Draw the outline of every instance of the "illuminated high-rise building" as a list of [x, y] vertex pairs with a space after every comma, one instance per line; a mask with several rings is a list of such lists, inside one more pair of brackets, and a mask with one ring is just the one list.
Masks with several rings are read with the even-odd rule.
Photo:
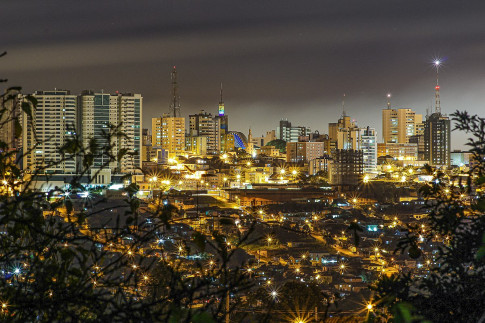
[[416, 114], [412, 109], [394, 109], [388, 108], [382, 110], [382, 119], [383, 139], [384, 143], [408, 143], [410, 137], [416, 135], [418, 130], [417, 128], [422, 122], [422, 114]]
[[189, 118], [189, 129], [191, 134], [199, 136], [203, 136], [207, 137], [207, 153], [212, 155], [216, 154], [220, 154], [221, 148], [221, 130], [220, 123], [222, 119], [214, 118], [212, 114], [202, 110], [198, 114], [190, 115]]
[[164, 114], [162, 117], [152, 118], [152, 149], [159, 148], [166, 150], [170, 158], [183, 154], [185, 150], [185, 118], [181, 117], [172, 117], [168, 114]]
[[36, 91], [33, 95], [38, 101], [36, 109], [32, 111], [32, 120], [28, 120], [26, 115], [23, 113], [23, 124], [22, 145], [24, 157], [23, 158], [23, 169], [29, 169], [33, 172], [43, 169], [46, 173], [55, 174], [76, 174], [77, 161], [75, 156], [66, 155], [62, 156], [59, 150], [66, 142], [66, 141], [75, 137], [78, 117], [77, 106], [77, 96], [70, 93], [70, 91], [57, 89], [52, 91]]
[[300, 136], [306, 136], [311, 133], [311, 129], [309, 127], [299, 126], [292, 126], [291, 122], [286, 119], [279, 121], [279, 126], [276, 131], [277, 138], [286, 142], [298, 142]]
[[[94, 162], [91, 168], [91, 175], [95, 176], [94, 180], [96, 184], [109, 184], [111, 174], [121, 173], [124, 174], [134, 174], [138, 172], [142, 164], [142, 130], [141, 126], [142, 110], [142, 97], [140, 94], [124, 93], [118, 93], [112, 94], [100, 92], [87, 91], [83, 91], [79, 98], [79, 121], [78, 126], [81, 132], [84, 147], [88, 145], [91, 139], [95, 139], [100, 148], [94, 159]], [[110, 131], [110, 126], [122, 125], [120, 131], [127, 136], [121, 137], [113, 136], [111, 139], [106, 136]], [[113, 156], [117, 156], [121, 149], [126, 150], [129, 154], [124, 155], [121, 160], [113, 160]], [[112, 150], [108, 151], [105, 150], [108, 145], [108, 140], [111, 140]]]
[[436, 60], [434, 63], [436, 70], [435, 102], [435, 112], [427, 116], [424, 125], [424, 159], [428, 161], [433, 166], [450, 166], [451, 132], [450, 122], [449, 118], [441, 113], [439, 76], [439, 69], [441, 65], [440, 60]]
[[449, 118], [437, 112], [427, 116], [425, 123], [424, 138], [424, 159], [434, 166], [450, 166], [451, 130]]

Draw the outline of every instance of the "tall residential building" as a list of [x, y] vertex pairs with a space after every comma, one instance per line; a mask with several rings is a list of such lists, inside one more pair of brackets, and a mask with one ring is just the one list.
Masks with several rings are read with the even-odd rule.
[[364, 169], [363, 170], [365, 174], [377, 174], [377, 137], [376, 132], [374, 128], [366, 127], [368, 128], [359, 128], [359, 145], [358, 149], [362, 150], [363, 154], [363, 165]]
[[[110, 176], [115, 173], [132, 174], [138, 173], [142, 165], [142, 130], [141, 126], [142, 110], [142, 98], [141, 94], [121, 93], [110, 94], [102, 92], [98, 93], [91, 91], [83, 91], [79, 98], [79, 121], [78, 126], [81, 131], [83, 145], [87, 146], [89, 142], [93, 137], [101, 148], [95, 157], [93, 166], [91, 170], [92, 176], [102, 168], [104, 169], [99, 178], [95, 178], [95, 183], [102, 184], [106, 184], [110, 182]], [[111, 137], [112, 152], [105, 151], [109, 140], [106, 136], [110, 131], [110, 126], [121, 125], [120, 131], [126, 135], [125, 137]], [[110, 160], [110, 156], [117, 156], [121, 149], [125, 149], [128, 153], [119, 161]]]
[[382, 119], [383, 139], [385, 143], [408, 143], [410, 137], [416, 135], [418, 131], [417, 126], [422, 123], [422, 114], [416, 114], [412, 109], [394, 109], [388, 108], [382, 110]]
[[292, 126], [290, 122], [286, 119], [280, 121], [279, 126], [276, 131], [278, 139], [288, 142], [298, 142], [300, 136], [304, 136], [308, 135], [311, 131], [312, 130], [308, 127], [300, 126]]
[[138, 94], [125, 93], [127, 94], [118, 94], [119, 113], [119, 121], [121, 124], [121, 130], [126, 136], [121, 137], [119, 144], [120, 150], [125, 148], [128, 152], [133, 154], [132, 156], [126, 155], [121, 159], [120, 172], [123, 173], [139, 173], [142, 166], [141, 145], [142, 147], [142, 96]]
[[0, 141], [7, 144], [9, 150], [19, 150], [22, 146], [22, 140], [21, 136], [16, 135], [15, 126], [16, 119], [22, 124], [23, 116], [21, 112], [22, 95], [18, 94], [10, 100], [7, 100], [7, 97], [0, 97], [0, 105], [6, 110], [0, 117]]
[[185, 118], [181, 117], [172, 117], [165, 113], [162, 117], [156, 118], [152, 118], [152, 148], [156, 147], [161, 148], [167, 151], [170, 158], [171, 158], [184, 153], [185, 149]]
[[451, 130], [449, 117], [442, 115], [439, 111], [427, 116], [425, 123], [424, 136], [424, 159], [434, 166], [450, 166], [450, 156], [451, 142], [450, 138]]
[[[95, 93], [92, 91], [83, 91], [79, 97], [80, 128], [83, 141], [83, 146], [88, 146], [91, 139], [95, 139], [98, 144], [102, 148], [94, 158], [93, 169], [98, 170], [102, 167], [111, 169], [115, 173], [118, 166], [116, 161], [110, 161], [110, 156], [103, 148], [107, 147], [108, 141], [106, 137], [110, 130], [109, 125], [118, 125], [119, 121], [118, 112], [119, 112], [118, 99], [117, 95], [112, 95], [108, 93]], [[112, 144], [114, 148], [111, 154], [115, 153], [118, 149], [118, 138], [113, 138]]]
[[59, 148], [63, 146], [67, 140], [72, 138], [76, 135], [77, 117], [77, 95], [70, 95], [70, 91], [64, 90], [54, 90], [52, 91], [36, 91], [33, 95], [38, 101], [37, 108], [32, 113], [32, 120], [33, 130], [30, 122], [27, 117], [23, 118], [23, 124], [22, 145], [24, 157], [23, 160], [23, 168], [33, 171], [43, 168], [46, 173], [57, 174], [72, 174], [76, 173], [76, 161], [74, 156], [67, 155], [63, 156], [59, 153]]
[[221, 126], [220, 122], [222, 119], [218, 118], [214, 118], [211, 113], [201, 110], [200, 113], [189, 116], [189, 130], [192, 135], [203, 136], [207, 136], [207, 154], [219, 154], [221, 150]]

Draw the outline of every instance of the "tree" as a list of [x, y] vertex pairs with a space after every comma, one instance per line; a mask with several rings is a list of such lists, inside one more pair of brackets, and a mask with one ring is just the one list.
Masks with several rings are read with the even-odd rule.
[[484, 192], [485, 176], [485, 119], [458, 111], [453, 114], [453, 119], [456, 123], [455, 129], [464, 131], [471, 136], [467, 143], [473, 156], [471, 169], [465, 181], [453, 177], [447, 182], [444, 172], [438, 170], [434, 174], [434, 180], [422, 186], [420, 190], [427, 202], [427, 207], [431, 210], [425, 224], [428, 229], [424, 234], [421, 228], [411, 226], [409, 233], [398, 246], [399, 252], [407, 252], [411, 258], [415, 258], [422, 261], [424, 254], [417, 237], [421, 234], [427, 242], [438, 245], [436, 257], [430, 266], [428, 275], [418, 275], [404, 274], [384, 277], [373, 286], [377, 294], [375, 301], [380, 308], [376, 313], [383, 316], [393, 316], [395, 321], [408, 322], [427, 319], [437, 322], [483, 322], [485, 318], [485, 196]]

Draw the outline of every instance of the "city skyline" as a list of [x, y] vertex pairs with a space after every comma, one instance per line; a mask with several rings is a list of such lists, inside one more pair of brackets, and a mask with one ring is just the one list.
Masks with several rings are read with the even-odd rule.
[[[435, 57], [443, 57], [444, 63], [440, 80], [442, 112], [448, 115], [458, 109], [480, 114], [479, 95], [484, 82], [479, 78], [485, 70], [480, 58], [483, 30], [479, 13], [484, 5], [477, 2], [462, 4], [446, 4], [431, 1], [425, 4], [405, 3], [384, 6], [376, 1], [364, 4], [355, 2], [353, 6], [306, 1], [299, 5], [275, 3], [235, 5], [227, 2], [211, 2], [210, 10], [206, 3], [171, 2], [163, 4], [128, 1], [116, 6], [108, 1], [101, 4], [90, 2], [78, 7], [54, 1], [22, 9], [24, 19], [17, 21], [15, 14], [2, 20], [2, 49], [9, 53], [1, 59], [0, 65], [9, 85], [22, 85], [26, 92], [65, 88], [77, 93], [86, 88], [141, 93], [144, 97], [145, 112], [143, 124], [150, 124], [150, 119], [169, 111], [170, 97], [170, 72], [173, 65], [178, 66], [182, 114], [187, 116], [203, 109], [216, 115], [219, 98], [220, 81], [224, 82], [224, 101], [233, 129], [247, 133], [250, 126], [256, 136], [276, 127], [280, 118], [287, 118], [295, 123], [324, 133], [328, 122], [333, 122], [341, 115], [342, 94], [346, 94], [346, 111], [359, 125], [375, 127], [381, 139], [381, 124], [375, 119], [386, 106], [388, 92], [392, 93], [392, 107], [410, 108], [424, 115], [427, 108], [433, 108], [435, 76], [432, 62]], [[452, 148], [464, 148], [465, 134], [453, 133]], [[21, 10], [12, 2], [4, 5], [7, 12]]]
[[272, 323], [428, 321], [439, 322], [473, 322], [484, 321], [485, 292], [485, 118], [481, 95], [485, 86], [483, 2], [473, 1], [283, 0], [245, 1], [217, 0], [87, 0], [80, 2], [61, 0], [3, 2], [0, 13], [0, 229], [0, 318], [11, 321], [154, 322], [263, 322]]

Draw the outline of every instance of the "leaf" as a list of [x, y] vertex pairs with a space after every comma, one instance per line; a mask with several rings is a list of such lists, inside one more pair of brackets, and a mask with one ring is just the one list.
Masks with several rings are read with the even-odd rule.
[[26, 100], [30, 101], [30, 102], [34, 108], [37, 107], [38, 103], [38, 102], [37, 98], [31, 95], [28, 95], [24, 98], [26, 98]]
[[412, 305], [411, 305], [407, 303], [397, 303], [392, 309], [393, 316], [394, 320], [394, 322], [399, 323], [412, 323], [413, 319], [412, 310], [413, 309]]
[[117, 155], [117, 160], [120, 161], [123, 157], [124, 156], [127, 154], [128, 150], [127, 148], [124, 148], [120, 149]]
[[25, 102], [22, 102], [21, 107], [25, 114], [26, 113], [31, 119], [32, 117], [32, 109], [29, 103]]
[[481, 259], [485, 258], [485, 232], [482, 236], [482, 244], [479, 248], [475, 256], [475, 259], [479, 260], [483, 260]]
[[193, 235], [193, 241], [202, 253], [203, 252], [205, 251], [206, 241], [205, 235], [199, 232], [195, 232]]
[[354, 243], [356, 247], [358, 247], [360, 243], [360, 237], [357, 232], [354, 232]]
[[192, 318], [192, 322], [197, 323], [209, 323], [216, 322], [209, 313], [205, 312], [195, 314]]
[[73, 204], [71, 200], [70, 199], [66, 199], [65, 202], [66, 212], [67, 214], [71, 214], [73, 209]]
[[422, 252], [420, 248], [415, 244], [411, 245], [408, 251], [409, 256], [413, 259], [416, 259], [420, 257]]
[[476, 185], [480, 185], [485, 183], [485, 176], [480, 176], [480, 177], [476, 179]]
[[15, 138], [19, 138], [21, 136], [22, 132], [22, 128], [18, 119], [19, 118], [15, 118], [14, 127], [15, 134]]
[[478, 250], [475, 257], [478, 260], [483, 260], [481, 259], [485, 258], [485, 245], [482, 245]]
[[233, 225], [234, 223], [235, 222], [231, 219], [227, 218], [221, 218], [219, 221], [220, 224], [223, 225]]

